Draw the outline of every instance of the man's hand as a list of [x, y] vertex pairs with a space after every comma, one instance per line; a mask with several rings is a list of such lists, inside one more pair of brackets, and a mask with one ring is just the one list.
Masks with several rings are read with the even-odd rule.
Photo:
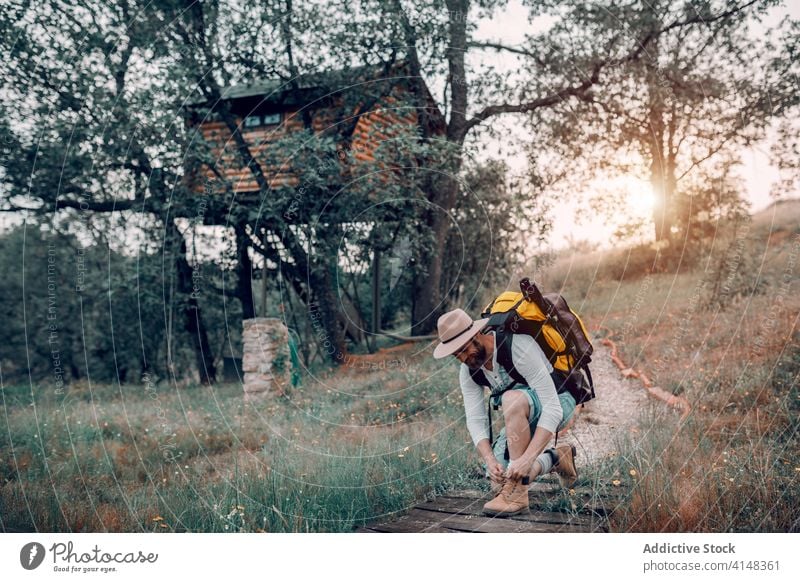
[[534, 459], [523, 456], [513, 461], [505, 474], [506, 477], [512, 480], [519, 480], [529, 476]]
[[488, 439], [484, 438], [477, 443], [477, 448], [480, 455], [486, 465], [491, 481], [497, 484], [502, 484], [504, 479], [504, 470], [502, 465], [497, 460], [493, 452]]
[[502, 484], [504, 479], [504, 470], [502, 465], [492, 456], [487, 462], [487, 468], [489, 473], [489, 477], [491, 481], [498, 484]]

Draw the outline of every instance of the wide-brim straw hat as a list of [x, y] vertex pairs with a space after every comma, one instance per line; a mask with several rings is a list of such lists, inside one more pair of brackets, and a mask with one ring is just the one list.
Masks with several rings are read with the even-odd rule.
[[463, 309], [456, 309], [442, 315], [438, 320], [437, 325], [440, 342], [436, 347], [433, 354], [435, 358], [439, 359], [452, 355], [458, 351], [486, 326], [488, 319], [473, 320]]

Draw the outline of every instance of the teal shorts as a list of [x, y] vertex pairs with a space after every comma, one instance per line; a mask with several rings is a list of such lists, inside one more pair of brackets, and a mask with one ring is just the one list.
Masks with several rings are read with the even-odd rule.
[[[511, 389], [523, 391], [526, 395], [530, 404], [529, 425], [532, 436], [540, 418], [542, 410], [542, 406], [536, 392], [528, 386], [519, 386]], [[572, 418], [576, 407], [576, 402], [574, 398], [571, 394], [565, 392], [558, 395], [561, 405], [563, 413], [563, 417], [556, 431], [562, 430]], [[506, 432], [504, 427], [500, 432], [493, 446], [493, 453], [498, 462], [506, 469], [509, 461], [505, 458], [507, 449]]]

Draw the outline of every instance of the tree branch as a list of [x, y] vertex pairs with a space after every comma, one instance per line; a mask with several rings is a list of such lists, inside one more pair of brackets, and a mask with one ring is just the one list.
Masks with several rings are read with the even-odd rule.
[[535, 54], [525, 49], [506, 45], [499, 42], [495, 42], [491, 41], [487, 42], [482, 42], [472, 41], [467, 44], [468, 48], [491, 49], [499, 51], [504, 51], [528, 57], [532, 59], [542, 66], [546, 64], [543, 60], [540, 55]]
[[512, 104], [508, 103], [488, 106], [476, 114], [466, 122], [466, 132], [493, 116], [506, 113], [527, 113], [545, 107], [552, 106], [573, 96], [583, 97], [590, 88], [599, 81], [600, 71], [608, 62], [603, 61], [594, 65], [591, 76], [578, 85], [569, 86], [543, 97], [524, 103]]
[[[647, 46], [659, 36], [674, 29], [700, 23], [707, 24], [729, 17], [757, 3], [760, 0], [750, 0], [745, 3], [714, 15], [706, 16], [698, 14], [688, 18], [675, 21], [657, 30], [652, 30], [639, 42], [639, 46], [624, 58], [617, 60], [606, 59], [595, 64], [590, 77], [578, 85], [564, 87], [548, 95], [525, 103], [509, 104], [509, 103], [487, 106], [466, 122], [466, 132], [493, 116], [505, 113], [525, 113], [554, 105], [570, 97], [583, 98], [591, 87], [599, 81], [600, 72], [605, 66], [621, 64], [637, 60]], [[494, 43], [476, 43], [504, 50], [508, 50], [532, 56], [524, 51], [516, 51], [511, 47]]]
[[728, 10], [715, 15], [708, 15], [704, 16], [699, 14], [685, 20], [678, 20], [666, 26], [658, 31], [659, 35], [669, 31], [673, 29], [694, 24], [709, 24], [721, 20], [738, 13], [762, 0], [749, 0], [742, 5], [738, 5]]

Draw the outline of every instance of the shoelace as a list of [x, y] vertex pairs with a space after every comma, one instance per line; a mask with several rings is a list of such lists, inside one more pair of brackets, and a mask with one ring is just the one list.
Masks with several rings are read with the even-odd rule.
[[521, 485], [521, 481], [507, 481], [507, 483], [511, 483], [512, 485], [506, 492], [506, 488], [504, 488], [503, 493], [505, 498], [509, 499], [513, 496], [517, 488]]

